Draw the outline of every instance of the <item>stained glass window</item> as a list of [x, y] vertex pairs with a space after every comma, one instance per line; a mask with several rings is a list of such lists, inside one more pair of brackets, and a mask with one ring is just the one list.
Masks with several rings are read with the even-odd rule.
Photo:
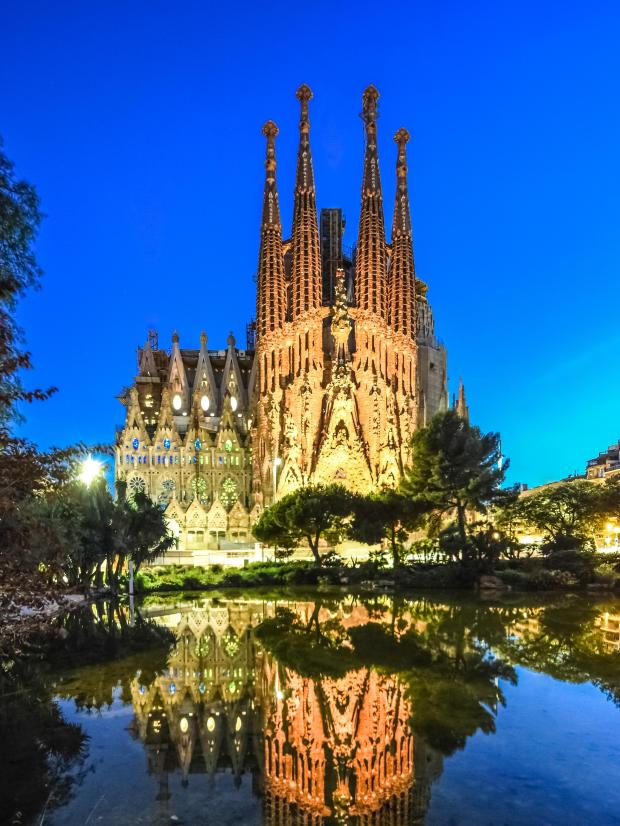
[[228, 477], [222, 481], [221, 500], [225, 507], [229, 509], [236, 502], [238, 497], [237, 484], [235, 480], [229, 477]]

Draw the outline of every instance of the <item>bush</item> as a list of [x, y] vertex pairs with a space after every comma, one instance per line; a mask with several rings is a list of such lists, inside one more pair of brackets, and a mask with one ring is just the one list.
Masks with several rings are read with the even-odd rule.
[[530, 574], [526, 571], [513, 568], [505, 568], [503, 571], [499, 572], [499, 576], [504, 583], [509, 586], [516, 589], [527, 589], [529, 585]]
[[429, 588], [446, 589], [471, 587], [473, 583], [473, 578], [468, 571], [464, 570], [461, 565], [453, 563], [433, 566], [425, 565], [415, 565], [399, 567], [395, 572], [395, 578], [396, 586], [400, 588]]
[[568, 571], [550, 570], [542, 568], [529, 575], [528, 580], [527, 587], [536, 590], [555, 590], [574, 587], [579, 584], [578, 578]]
[[596, 558], [595, 554], [572, 549], [566, 550], [556, 551], [552, 553], [545, 559], [544, 563], [545, 567], [552, 571], [563, 571], [568, 572], [584, 584], [588, 582], [592, 579], [596, 563]]

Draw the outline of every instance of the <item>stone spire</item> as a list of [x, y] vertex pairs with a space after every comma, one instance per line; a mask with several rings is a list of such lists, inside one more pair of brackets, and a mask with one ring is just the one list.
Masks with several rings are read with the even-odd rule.
[[461, 418], [467, 422], [469, 422], [469, 412], [466, 400], [465, 392], [462, 378], [459, 378], [459, 389], [457, 398], [454, 404], [454, 409]]
[[376, 120], [378, 116], [377, 105], [379, 94], [373, 85], [367, 87], [363, 94], [363, 110], [361, 116], [365, 124], [366, 142], [356, 265], [356, 302], [359, 309], [385, 318], [387, 273], [386, 268], [386, 248], [381, 186], [378, 162], [377, 135]]
[[286, 291], [282, 245], [282, 236], [276, 179], [275, 139], [279, 131], [277, 125], [272, 121], [266, 121], [261, 133], [266, 137], [266, 157], [265, 166], [266, 170], [257, 281], [257, 338], [259, 339], [270, 332], [281, 328], [286, 316]]
[[312, 90], [305, 83], [297, 90], [296, 95], [301, 105], [299, 128], [300, 136], [297, 162], [292, 237], [292, 314], [293, 320], [308, 311], [321, 306], [321, 262], [314, 179], [309, 137], [310, 128], [308, 110], [308, 104], [313, 96]]
[[393, 138], [398, 146], [396, 169], [397, 183], [392, 230], [392, 248], [388, 287], [388, 319], [393, 331], [414, 339], [417, 325], [415, 295], [415, 274], [407, 177], [407, 168], [406, 145], [410, 138], [408, 131], [401, 127]]

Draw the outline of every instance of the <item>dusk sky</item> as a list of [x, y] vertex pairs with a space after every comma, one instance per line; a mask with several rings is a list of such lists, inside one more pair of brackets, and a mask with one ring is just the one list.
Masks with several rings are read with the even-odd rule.
[[311, 129], [318, 207], [341, 206], [347, 217], [346, 243], [356, 239], [363, 154], [361, 91], [371, 82], [380, 90], [379, 144], [386, 222], [390, 229], [395, 185], [395, 131], [402, 125], [410, 130], [409, 163], [417, 275], [427, 282], [438, 334], [447, 345], [451, 393], [463, 375], [472, 419], [484, 430], [499, 430], [511, 465], [509, 480], [536, 484], [583, 470], [586, 461], [620, 437], [620, 47], [619, 2], [359, 2], [354, 13], [337, 3], [86, 2], [5, 0], [0, 29], [0, 133], [19, 174], [37, 186], [46, 216], [36, 249], [45, 274], [41, 290], [23, 300], [18, 313], [36, 369], [25, 378], [29, 385], [60, 387], [53, 400], [27, 408], [22, 433], [42, 445], [111, 442], [125, 412], [115, 397], [136, 373], [135, 350], [154, 326], [164, 348], [177, 328], [182, 347], [198, 347], [200, 330], [207, 330], [210, 348], [224, 348], [230, 329], [244, 348], [246, 322], [253, 317], [264, 165], [263, 121], [277, 121], [278, 184], [285, 237], [291, 225], [298, 116], [295, 88], [304, 81], [312, 87]]

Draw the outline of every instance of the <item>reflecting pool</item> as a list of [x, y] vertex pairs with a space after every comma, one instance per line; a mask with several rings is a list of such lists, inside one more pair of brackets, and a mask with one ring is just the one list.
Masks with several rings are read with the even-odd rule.
[[502, 824], [620, 824], [620, 599], [570, 595], [548, 598], [402, 597], [337, 595], [315, 592], [153, 598], [139, 606], [100, 603], [59, 619], [56, 634], [29, 660], [3, 664], [0, 680], [0, 824], [268, 824], [272, 826], [384, 826], [412, 824]]

